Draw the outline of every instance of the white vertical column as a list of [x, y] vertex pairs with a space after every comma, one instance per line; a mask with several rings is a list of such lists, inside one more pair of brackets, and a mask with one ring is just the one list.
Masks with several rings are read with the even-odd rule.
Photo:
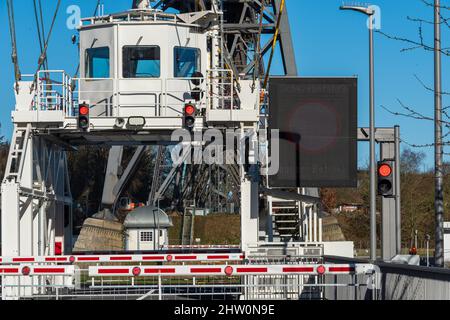
[[314, 222], [313, 226], [314, 234], [314, 242], [317, 242], [318, 240], [318, 221], [317, 210], [316, 212], [315, 207], [312, 207], [312, 209], [314, 213]]
[[318, 233], [319, 233], [318, 242], [322, 243], [323, 242], [323, 238], [322, 223], [323, 222], [322, 218], [319, 218]]
[[[247, 252], [250, 246], [254, 246], [258, 244], [259, 236], [259, 183], [254, 175], [258, 173], [251, 171], [256, 167], [252, 165], [250, 167], [250, 172], [246, 173], [244, 169], [244, 165], [240, 164], [241, 182], [241, 244], [243, 252]], [[255, 146], [256, 134], [250, 135], [250, 142], [249, 159], [245, 159], [245, 139], [244, 141], [245, 134], [244, 127], [242, 127], [238, 147], [240, 152], [241, 164], [248, 160], [250, 164], [255, 163], [255, 149], [254, 151], [251, 146]]]
[[313, 219], [311, 206], [308, 205], [308, 224], [309, 229], [308, 236], [308, 242], [312, 242], [313, 240]]
[[2, 213], [1, 218], [2, 256], [19, 256], [20, 252], [20, 248], [19, 207], [19, 185], [16, 183], [7, 181], [2, 183], [1, 192], [2, 190], [1, 197], [2, 198], [1, 205], [1, 209]]

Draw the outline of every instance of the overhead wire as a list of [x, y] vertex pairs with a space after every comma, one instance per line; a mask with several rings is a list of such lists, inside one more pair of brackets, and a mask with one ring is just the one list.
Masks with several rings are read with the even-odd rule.
[[14, 65], [15, 83], [15, 89], [18, 94], [19, 90], [19, 82], [21, 79], [21, 75], [18, 58], [17, 44], [16, 37], [15, 22], [14, 11], [13, 0], [7, 0], [8, 19], [12, 50], [11, 58]]
[[38, 13], [38, 6], [36, 2], [36, 0], [33, 0], [34, 11], [36, 26], [36, 28], [38, 36], [39, 44], [40, 48], [40, 52], [44, 51], [43, 50], [44, 43], [43, 42], [43, 36], [41, 33], [41, 22]]
[[45, 40], [44, 45], [38, 60], [38, 65], [33, 84], [32, 88], [33, 90], [37, 82], [37, 74], [41, 69], [43, 65], [47, 59], [47, 52], [50, 39], [52, 34], [59, 9], [60, 8], [61, 0], [58, 0], [58, 1], [52, 20], [49, 31]]

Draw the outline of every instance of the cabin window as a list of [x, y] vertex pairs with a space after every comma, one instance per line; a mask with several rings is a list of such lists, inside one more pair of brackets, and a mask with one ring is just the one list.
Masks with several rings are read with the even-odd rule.
[[189, 78], [193, 77], [195, 72], [200, 72], [200, 50], [196, 48], [178, 47], [174, 47], [174, 76], [178, 78]]
[[140, 232], [140, 241], [143, 242], [152, 242], [153, 240], [153, 232], [149, 232], [145, 231], [147, 232]]
[[86, 57], [85, 78], [110, 78], [110, 53], [108, 47], [100, 47], [98, 48], [90, 48], [86, 50]]
[[160, 48], [157, 46], [123, 46], [123, 78], [160, 78]]

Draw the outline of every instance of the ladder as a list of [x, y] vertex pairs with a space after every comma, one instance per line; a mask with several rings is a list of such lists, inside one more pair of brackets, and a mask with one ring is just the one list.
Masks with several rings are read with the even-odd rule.
[[14, 179], [16, 183], [20, 183], [20, 179], [22, 175], [24, 163], [24, 157], [28, 145], [28, 141], [30, 137], [31, 129], [31, 124], [28, 124], [25, 128], [19, 127], [15, 124], [13, 136], [10, 147], [7, 163], [5, 171], [5, 175], [4, 180], [9, 180]]
[[300, 241], [301, 215], [301, 207], [299, 201], [291, 200], [287, 200], [269, 197], [269, 207], [271, 211], [272, 217], [272, 225], [274, 242], [285, 242]]

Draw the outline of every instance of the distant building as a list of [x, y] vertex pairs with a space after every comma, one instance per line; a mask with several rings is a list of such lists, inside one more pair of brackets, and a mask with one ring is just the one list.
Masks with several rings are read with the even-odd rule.
[[128, 214], [124, 222], [125, 234], [125, 250], [157, 250], [167, 248], [169, 243], [168, 238], [168, 229], [173, 226], [171, 219], [163, 210], [153, 206], [144, 206], [135, 209]]
[[336, 209], [336, 213], [352, 213], [360, 210], [363, 209], [363, 205], [359, 204], [340, 204]]

